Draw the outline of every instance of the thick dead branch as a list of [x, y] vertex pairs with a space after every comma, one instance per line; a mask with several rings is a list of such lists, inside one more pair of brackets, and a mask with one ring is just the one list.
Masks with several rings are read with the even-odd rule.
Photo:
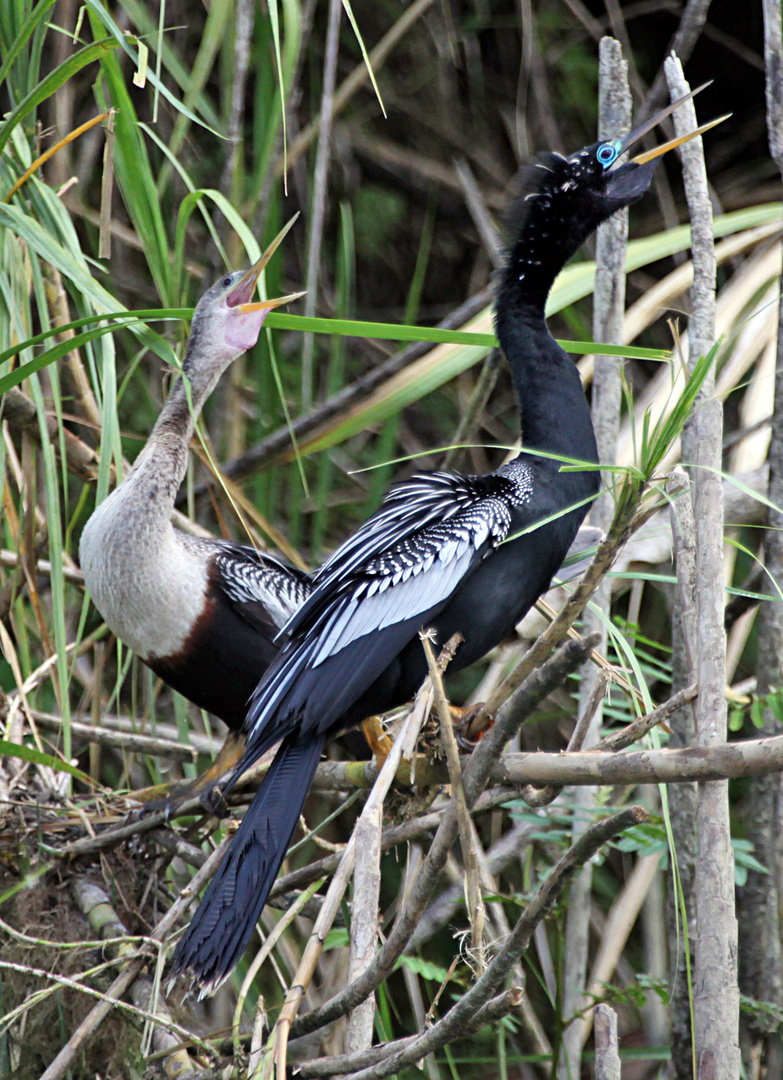
[[[66, 428], [61, 429], [55, 416], [46, 414], [46, 431], [59, 460], [61, 446], [65, 447], [65, 465], [71, 473], [83, 480], [91, 482], [96, 480], [98, 475], [98, 460], [96, 452], [89, 446]], [[17, 387], [13, 387], [5, 393], [0, 401], [0, 419], [7, 421], [11, 430], [16, 433], [27, 435], [39, 444], [41, 440], [41, 430], [35, 404]]]
[[[763, 872], [750, 868], [745, 885], [738, 892], [739, 926], [754, 929], [741, 935], [739, 950], [739, 983], [742, 993], [757, 1000], [768, 1002], [779, 1008], [783, 999], [779, 903], [781, 856], [779, 841], [781, 809], [781, 777], [769, 776], [754, 779], [747, 790], [745, 819], [748, 838], [753, 842], [754, 855], [764, 868]], [[783, 18], [779, 2], [764, 0], [766, 90], [768, 135], [771, 155], [783, 173]], [[758, 627], [757, 694], [763, 699], [783, 682], [783, 605], [768, 601], [760, 606]], [[779, 301], [774, 388], [774, 401], [769, 457], [769, 499], [775, 507], [783, 507], [783, 290]], [[758, 1077], [762, 1068], [772, 1068], [763, 1055], [765, 1038], [778, 1027], [772, 1015], [759, 1011], [741, 1014], [741, 1050], [747, 1076]], [[768, 506], [763, 552], [764, 570], [775, 583], [783, 582], [783, 513]], [[782, 728], [770, 708], [763, 710], [763, 734], [778, 734]]]
[[[381, 837], [382, 833], [382, 808], [379, 804], [370, 815], [360, 817], [354, 831], [356, 838], [356, 863], [354, 871], [354, 885], [351, 909], [351, 957], [349, 969], [349, 980], [353, 980], [367, 968], [374, 954], [378, 936], [379, 914]], [[361, 1052], [372, 1044], [375, 1007], [374, 999], [371, 995], [351, 1013], [347, 1022], [345, 1038], [345, 1053]]]
[[[594, 340], [617, 344], [621, 343], [625, 300], [625, 264], [628, 230], [628, 209], [621, 210], [600, 226], [597, 235], [593, 325]], [[566, 919], [563, 979], [562, 1017], [571, 1017], [586, 1006], [584, 991], [587, 967], [592, 867], [587, 862], [573, 882]], [[616, 138], [630, 131], [632, 107], [627, 65], [620, 42], [606, 36], [599, 43], [599, 139]], [[591, 411], [599, 458], [603, 465], [612, 465], [616, 462], [621, 403], [621, 367], [616, 357], [595, 356]], [[598, 650], [605, 654], [608, 634], [607, 622], [611, 607], [611, 581], [605, 576], [595, 591], [592, 608], [584, 612], [585, 631], [599, 634]], [[580, 1072], [582, 1041], [578, 1024], [570, 1024], [563, 1033], [562, 1053], [558, 1063], [558, 1077], [567, 1080]], [[571, 827], [574, 840], [585, 829], [596, 795], [587, 787], [574, 791], [574, 813]], [[590, 509], [590, 523], [605, 532], [611, 527], [615, 506], [612, 490], [603, 490]], [[586, 670], [580, 685], [580, 717], [589, 713], [595, 689], [599, 686], [599, 672], [592, 666]], [[598, 740], [602, 722], [602, 706], [599, 698], [587, 724], [584, 745], [588, 749]], [[613, 475], [603, 473], [604, 488], [612, 485]]]
[[678, 783], [728, 779], [783, 770], [783, 735], [770, 738], [717, 745], [706, 748], [696, 747], [674, 750], [648, 750], [615, 754], [584, 752], [576, 754], [552, 754], [538, 753], [506, 755], [492, 772], [492, 779], [504, 784], [522, 783], [589, 784], [602, 785], [652, 783]]
[[[695, 880], [698, 928], [695, 950], [694, 1037], [698, 1070], [728, 1080], [739, 1075], [739, 994], [737, 982], [737, 939], [727, 782], [699, 784], [697, 819], [698, 845]], [[722, 411], [720, 403], [710, 396], [714, 386], [705, 384], [703, 401], [697, 404], [693, 418], [696, 450], [694, 513], [696, 524], [696, 597], [698, 609], [698, 694], [696, 706], [697, 743], [701, 747], [715, 747], [725, 741], [727, 728], [725, 689], [726, 638], [723, 623], [724, 596], [723, 573], [723, 506], [720, 473], [722, 462]], [[690, 368], [713, 346], [715, 334], [715, 261], [712, 212], [700, 138], [684, 144], [681, 150], [691, 225], [694, 274], [689, 325]], [[690, 91], [676, 56], [668, 58], [664, 67], [673, 99]], [[688, 102], [674, 113], [675, 132], [680, 136], [697, 126], [693, 102]]]
[[621, 1080], [621, 1071], [617, 1026], [617, 1015], [611, 1007], [605, 1004], [599, 1004], [594, 1011], [595, 1045], [595, 1072], [596, 1080]]

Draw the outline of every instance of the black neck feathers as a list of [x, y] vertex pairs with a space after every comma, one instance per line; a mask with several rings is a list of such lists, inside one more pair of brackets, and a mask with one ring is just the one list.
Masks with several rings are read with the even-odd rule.
[[550, 335], [545, 322], [545, 304], [553, 282], [565, 264], [602, 221], [632, 200], [611, 196], [607, 190], [607, 171], [597, 158], [599, 143], [567, 158], [550, 153], [523, 174], [523, 188], [512, 209], [510, 230], [512, 238], [499, 284], [495, 310], [496, 331], [511, 369], [520, 405], [523, 446], [558, 453], [585, 460], [598, 460], [588, 407], [575, 366]]

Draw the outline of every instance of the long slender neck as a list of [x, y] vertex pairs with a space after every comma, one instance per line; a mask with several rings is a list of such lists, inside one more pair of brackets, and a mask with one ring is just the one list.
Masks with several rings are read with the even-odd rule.
[[187, 468], [189, 442], [205, 402], [219, 379], [220, 371], [216, 371], [207, 377], [191, 376], [189, 396], [183, 377], [177, 379], [146, 443], [121, 487], [122, 497], [139, 506], [146, 524], [167, 527], [177, 493]]
[[544, 193], [532, 196], [526, 206], [526, 218], [510, 251], [502, 277], [496, 305], [496, 328], [500, 342], [510, 366], [519, 404], [523, 446], [565, 455], [583, 460], [598, 460], [589, 409], [575, 365], [553, 339], [546, 325], [544, 305], [555, 278], [566, 262], [593, 230], [596, 223], [567, 208], [560, 214], [557, 195]]

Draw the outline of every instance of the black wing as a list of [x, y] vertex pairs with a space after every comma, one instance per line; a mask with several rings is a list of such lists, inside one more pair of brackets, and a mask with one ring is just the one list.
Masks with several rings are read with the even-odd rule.
[[249, 546], [221, 540], [216, 546], [212, 561], [216, 582], [239, 615], [258, 630], [273, 639], [313, 590], [310, 576], [270, 553], [260, 552]]
[[285, 646], [256, 691], [247, 720], [249, 735], [245, 764], [297, 724], [302, 732], [326, 732], [383, 672], [423, 624], [436, 615], [484, 557], [508, 535], [520, 485], [503, 476], [467, 477], [443, 473], [419, 474], [392, 490], [379, 510], [316, 572], [313, 592], [284, 627]]

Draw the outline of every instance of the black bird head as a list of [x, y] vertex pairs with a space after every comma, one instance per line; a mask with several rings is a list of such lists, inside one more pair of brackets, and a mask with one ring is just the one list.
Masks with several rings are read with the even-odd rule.
[[496, 312], [500, 321], [504, 304], [513, 309], [519, 303], [529, 303], [542, 308], [554, 278], [565, 263], [600, 224], [618, 210], [636, 201], [648, 190], [655, 168], [665, 153], [700, 134], [721, 121], [716, 120], [629, 160], [621, 160], [628, 149], [677, 107], [700, 91], [701, 87], [676, 101], [626, 136], [596, 143], [567, 157], [554, 153], [547, 154], [523, 175], [523, 191], [512, 210], [512, 234], [515, 238], [510, 249]]
[[298, 216], [297, 213], [274, 239], [257, 262], [247, 271], [234, 271], [225, 275], [202, 296], [196, 306], [191, 324], [191, 330], [182, 368], [192, 381], [200, 379], [214, 381], [236, 359], [256, 343], [265, 318], [270, 311], [303, 295], [299, 293], [261, 301], [253, 301], [256, 286], [263, 270]]

